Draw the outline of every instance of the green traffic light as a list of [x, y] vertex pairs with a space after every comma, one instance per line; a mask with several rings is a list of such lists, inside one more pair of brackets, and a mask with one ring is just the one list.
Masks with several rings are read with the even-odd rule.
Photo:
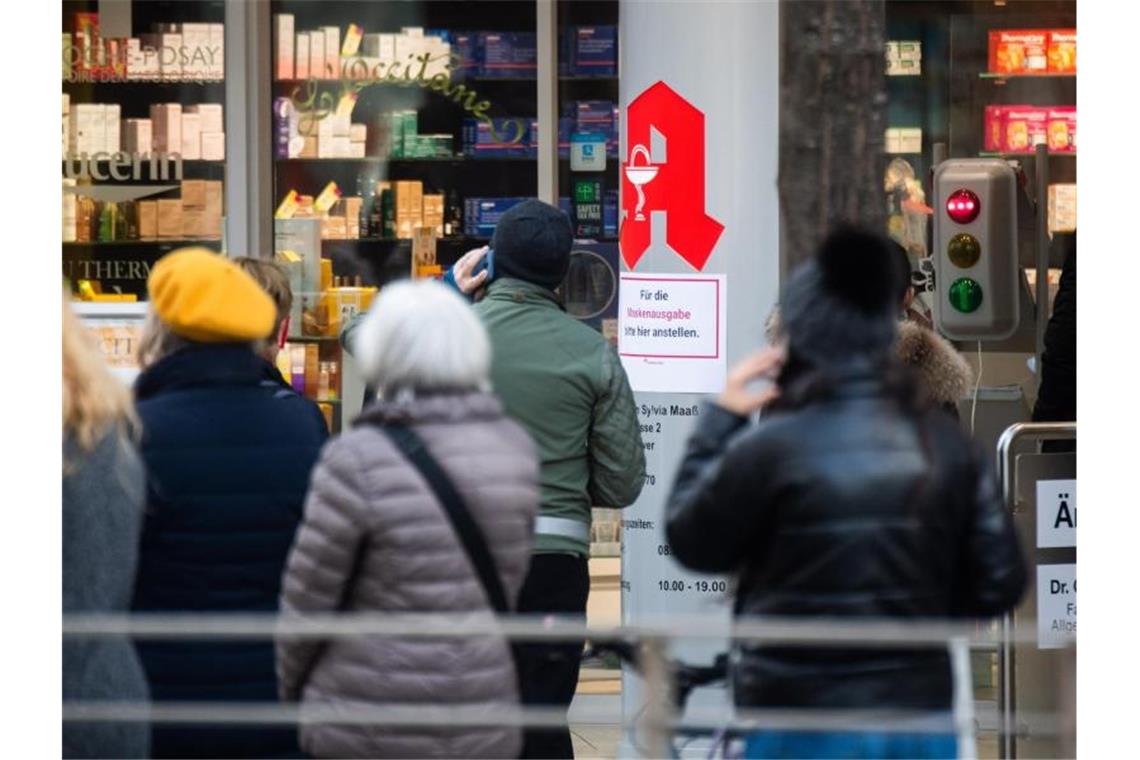
[[981, 252], [981, 246], [977, 239], [968, 233], [960, 233], [952, 237], [949, 241], [947, 251], [950, 260], [956, 267], [967, 269], [976, 264], [980, 258]]
[[958, 311], [965, 313], [971, 313], [979, 308], [983, 299], [983, 292], [981, 287], [974, 279], [964, 277], [956, 280], [951, 284], [948, 293], [948, 298], [951, 306]]

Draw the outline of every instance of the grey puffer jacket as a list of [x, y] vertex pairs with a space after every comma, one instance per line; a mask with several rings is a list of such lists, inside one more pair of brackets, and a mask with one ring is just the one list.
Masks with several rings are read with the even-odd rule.
[[[538, 465], [535, 447], [521, 426], [505, 417], [498, 399], [488, 394], [472, 392], [375, 403], [364, 411], [352, 431], [326, 445], [314, 473], [303, 520], [289, 557], [283, 583], [281, 610], [287, 614], [342, 610], [397, 613], [466, 612], [493, 614], [481, 585], [447, 517], [425, 480], [375, 425], [397, 423], [412, 426], [450, 478], [486, 538], [513, 606], [529, 566], [538, 500]], [[485, 704], [518, 702], [516, 675], [507, 642], [504, 638], [404, 639], [367, 637], [326, 641], [278, 638], [277, 669], [282, 699], [310, 705], [374, 705], [386, 703]], [[301, 748], [317, 757], [485, 758], [518, 756], [522, 737], [514, 728], [392, 729], [380, 726], [309, 724], [301, 727]]]

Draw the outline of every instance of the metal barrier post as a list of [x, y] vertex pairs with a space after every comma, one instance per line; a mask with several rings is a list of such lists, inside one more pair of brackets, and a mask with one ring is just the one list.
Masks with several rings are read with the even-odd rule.
[[672, 726], [675, 719], [673, 692], [673, 680], [666, 657], [666, 641], [658, 637], [649, 637], [643, 643], [639, 651], [648, 699], [644, 718], [648, 737], [647, 748], [649, 758], [666, 758], [672, 756]]
[[[1019, 440], [1063, 440], [1076, 438], [1076, 422], [1059, 423], [1020, 423], [1012, 425], [1003, 432], [997, 443], [997, 470], [1005, 506], [1011, 514], [1016, 511], [1012, 454], [1014, 446]], [[1013, 624], [1012, 615], [1007, 613], [1002, 620], [1002, 639], [999, 651], [999, 674], [1001, 682], [998, 692], [1000, 721], [999, 756], [1002, 760], [1014, 760], [1016, 756], [1016, 738], [1017, 731], [1014, 721], [1016, 706], [1016, 695], [1014, 685], [1014, 671]]]
[[958, 738], [958, 760], [977, 760], [977, 750], [975, 726], [972, 673], [970, 664], [971, 648], [968, 638], [957, 636], [951, 639], [948, 644], [954, 686], [953, 709], [956, 733]]

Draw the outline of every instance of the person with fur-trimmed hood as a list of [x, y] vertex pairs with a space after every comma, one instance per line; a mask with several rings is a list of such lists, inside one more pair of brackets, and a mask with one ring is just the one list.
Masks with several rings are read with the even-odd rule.
[[[673, 558], [692, 571], [733, 574], [736, 584], [735, 612], [741, 616], [923, 620], [996, 617], [1014, 606], [1024, 591], [1028, 576], [1012, 521], [1003, 504], [986, 453], [972, 443], [954, 419], [925, 403], [895, 353], [900, 267], [885, 237], [852, 227], [830, 233], [815, 256], [794, 272], [783, 292], [785, 346], [769, 347], [734, 366], [718, 400], [702, 409], [667, 503], [665, 527]], [[952, 717], [953, 679], [945, 647], [818, 648], [747, 643], [734, 659], [732, 680], [736, 705], [745, 709], [901, 711], [912, 721], [909, 731], [766, 731], [746, 737], [746, 757], [957, 757]], [[773, 385], [754, 391], [753, 383], [773, 379]], [[748, 421], [760, 410], [759, 424]]]
[[[910, 317], [914, 313], [910, 307], [917, 296], [908, 276], [899, 280], [898, 301], [903, 317], [898, 324], [894, 352], [902, 364], [915, 372], [921, 397], [927, 402], [943, 409], [955, 418], [959, 417], [958, 402], [967, 396], [974, 381], [974, 374], [970, 365], [951, 343], [921, 322]], [[779, 306], [775, 306], [765, 324], [766, 337], [771, 345], [777, 345], [785, 339]], [[904, 249], [892, 240], [892, 246], [903, 274], [910, 274], [910, 261]]]

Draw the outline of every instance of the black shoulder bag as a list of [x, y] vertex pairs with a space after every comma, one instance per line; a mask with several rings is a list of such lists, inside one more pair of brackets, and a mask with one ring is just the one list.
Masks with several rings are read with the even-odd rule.
[[[424, 478], [440, 503], [476, 572], [482, 586], [493, 609], [500, 615], [509, 615], [511, 610], [502, 581], [483, 534], [456, 490], [451, 480], [428, 450], [421, 437], [408, 427], [389, 425], [380, 428]], [[517, 678], [521, 681], [520, 663], [517, 646], [509, 641]]]

